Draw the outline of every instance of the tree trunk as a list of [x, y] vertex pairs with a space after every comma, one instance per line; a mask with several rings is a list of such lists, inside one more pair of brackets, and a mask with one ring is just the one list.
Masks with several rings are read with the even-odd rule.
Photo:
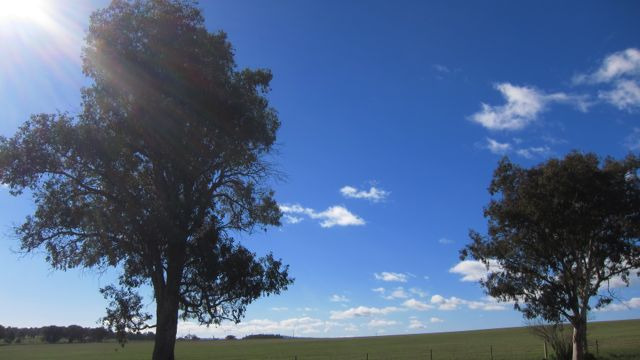
[[573, 345], [572, 360], [583, 360], [584, 358], [586, 347], [586, 319], [580, 319], [573, 324], [573, 335], [572, 339]]
[[177, 332], [178, 310], [178, 306], [177, 295], [175, 298], [169, 299], [165, 298], [161, 302], [159, 298], [158, 300], [156, 316], [157, 321], [153, 354], [152, 360], [175, 360], [174, 353]]

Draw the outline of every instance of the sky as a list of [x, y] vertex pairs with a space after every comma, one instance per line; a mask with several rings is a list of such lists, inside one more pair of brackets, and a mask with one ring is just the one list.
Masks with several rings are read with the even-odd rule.
[[[191, 322], [179, 323], [179, 335], [196, 334], [203, 337], [262, 333], [322, 337], [360, 336], [451, 331], [524, 325], [523, 315], [485, 295], [478, 282], [487, 272], [479, 263], [459, 260], [459, 250], [469, 242], [468, 230], [486, 231], [482, 210], [491, 198], [486, 190], [498, 161], [504, 156], [527, 168], [575, 150], [620, 158], [640, 151], [640, 5], [635, 1], [544, 1], [526, 2], [498, 1], [240, 1], [204, 1], [200, 2], [209, 31], [225, 30], [233, 46], [239, 68], [270, 68], [274, 75], [269, 98], [281, 121], [274, 161], [285, 177], [272, 185], [284, 214], [283, 226], [261, 233], [243, 235], [237, 240], [260, 255], [271, 252], [288, 264], [295, 283], [283, 294], [261, 299], [250, 305], [243, 322], [206, 328]], [[64, 111], [74, 114], [80, 110], [80, 88], [90, 82], [81, 74], [80, 53], [90, 12], [106, 5], [106, 1], [55, 0], [18, 3], [35, 4], [28, 14], [8, 6], [17, 2], [0, 0], [0, 135], [9, 136], [33, 113]], [[97, 290], [115, 280], [116, 270], [98, 273], [89, 269], [53, 271], [40, 253], [22, 255], [12, 228], [34, 209], [30, 196], [13, 197], [0, 186], [0, 323], [6, 326], [82, 325], [95, 327], [107, 304]], [[640, 319], [640, 281], [634, 280], [629, 288], [615, 288], [619, 301], [590, 315], [592, 320]], [[153, 310], [153, 300], [147, 295], [146, 304]]]

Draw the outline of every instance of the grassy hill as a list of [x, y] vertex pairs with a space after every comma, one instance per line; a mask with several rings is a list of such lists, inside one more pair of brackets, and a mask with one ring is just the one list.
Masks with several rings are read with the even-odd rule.
[[[543, 359], [543, 343], [525, 328], [506, 328], [502, 329], [411, 335], [329, 339], [297, 339], [210, 341], [182, 341], [177, 344], [176, 358], [181, 360], [238, 359], [321, 359], [347, 360], [352, 359], [377, 359], [430, 359], [431, 351], [434, 359], [491, 359], [491, 349], [495, 360], [506, 359]], [[149, 342], [130, 342], [124, 349], [113, 343], [75, 344], [45, 344], [0, 346], [0, 359], [13, 360], [81, 360], [102, 359], [125, 360], [149, 359], [153, 344]], [[595, 322], [589, 324], [590, 351], [595, 354], [595, 341], [598, 341], [600, 359], [640, 359], [640, 320], [626, 320], [625, 321]]]

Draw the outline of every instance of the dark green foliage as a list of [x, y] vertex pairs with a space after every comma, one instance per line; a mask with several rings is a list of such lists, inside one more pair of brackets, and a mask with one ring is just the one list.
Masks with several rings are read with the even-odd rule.
[[42, 329], [42, 335], [43, 341], [47, 342], [48, 343], [56, 343], [60, 340], [65, 336], [65, 329], [64, 327], [54, 326], [47, 326]]
[[101, 342], [110, 335], [109, 331], [104, 328], [94, 328], [92, 329], [88, 329], [87, 334], [89, 341], [94, 342]]
[[[462, 251], [462, 258], [470, 255], [488, 265], [490, 261], [497, 261], [503, 270], [491, 273], [482, 284], [490, 295], [504, 301], [515, 301], [515, 307], [528, 318], [540, 317], [549, 322], [569, 321], [574, 327], [581, 348], [586, 348], [586, 321], [588, 312], [594, 307], [601, 307], [613, 301], [612, 294], [607, 292], [609, 281], [616, 276], [628, 283], [628, 276], [635, 276], [640, 263], [640, 181], [638, 174], [640, 159], [631, 155], [620, 161], [608, 158], [601, 162], [597, 155], [572, 152], [563, 159], [554, 159], [530, 169], [525, 169], [505, 159], [500, 162], [489, 189], [493, 198], [483, 213], [488, 220], [488, 234], [484, 236], [472, 230], [471, 235], [473, 242]], [[583, 359], [579, 353], [577, 359]]]
[[4, 339], [5, 343], [10, 344], [15, 340], [16, 336], [16, 332], [14, 328], [9, 328], [11, 327], [7, 328], [6, 327], [4, 334]]
[[105, 317], [102, 322], [109, 328], [115, 331], [116, 338], [123, 346], [126, 341], [129, 329], [134, 329], [137, 331], [147, 328], [146, 323], [153, 318], [150, 314], [143, 312], [143, 308], [142, 297], [138, 294], [134, 292], [131, 288], [119, 289], [112, 286], [108, 286], [100, 290], [104, 297], [111, 300]]
[[65, 335], [66, 338], [69, 343], [78, 342], [84, 342], [86, 335], [87, 335], [85, 329], [77, 325], [71, 325], [66, 328]]
[[138, 331], [147, 326], [135, 311], [140, 300], [133, 289], [152, 285], [156, 302], [156, 347], [153, 359], [172, 359], [178, 315], [211, 325], [226, 319], [240, 321], [248, 304], [261, 296], [280, 292], [291, 283], [286, 266], [270, 255], [260, 258], [233, 240], [236, 234], [279, 225], [281, 215], [272, 190], [265, 185], [272, 174], [268, 161], [280, 122], [265, 97], [272, 76], [268, 70], [237, 70], [225, 33], [208, 33], [199, 10], [189, 1], [150, 0], [118, 1], [92, 15], [83, 53], [83, 70], [93, 83], [82, 91], [82, 111], [76, 118], [64, 113], [33, 115], [11, 139], [0, 138], [0, 179], [16, 195], [29, 188], [36, 202], [36, 210], [17, 230], [24, 252], [45, 248], [50, 265], [58, 269], [117, 266], [123, 269], [119, 290], [108, 286], [102, 294], [115, 296], [104, 323], [117, 330]]

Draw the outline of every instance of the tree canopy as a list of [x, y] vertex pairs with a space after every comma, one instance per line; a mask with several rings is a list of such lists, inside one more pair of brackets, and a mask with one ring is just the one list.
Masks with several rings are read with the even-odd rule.
[[[279, 293], [291, 283], [287, 267], [270, 254], [261, 258], [233, 240], [238, 234], [280, 225], [281, 214], [268, 183], [274, 174], [269, 162], [280, 121], [266, 98], [272, 76], [268, 70], [237, 69], [231, 44], [223, 32], [212, 33], [206, 30], [200, 10], [192, 1], [149, 0], [114, 0], [108, 7], [92, 14], [82, 57], [84, 73], [92, 84], [82, 89], [82, 109], [79, 114], [59, 113], [33, 115], [12, 138], [0, 138], [0, 182], [8, 185], [15, 196], [28, 189], [35, 199], [36, 209], [16, 230], [24, 251], [46, 248], [47, 260], [56, 269], [117, 267], [123, 270], [119, 285], [101, 289], [112, 302], [104, 322], [120, 334], [153, 326], [157, 329], [153, 359], [173, 359], [178, 316], [214, 325], [226, 319], [238, 322], [243, 317], [247, 305], [260, 296]], [[151, 285], [156, 303], [155, 325], [147, 324], [151, 314], [144, 314], [141, 298], [135, 288]]]
[[505, 158], [499, 163], [488, 191], [493, 198], [483, 212], [489, 223], [487, 235], [471, 231], [472, 243], [462, 250], [462, 259], [469, 255], [485, 263], [497, 262], [500, 270], [490, 273], [482, 283], [488, 294], [500, 300], [515, 302], [515, 307], [528, 318], [538, 317], [551, 322], [569, 321], [574, 327], [573, 359], [582, 359], [586, 346], [586, 324], [588, 312], [611, 303], [615, 299], [608, 285], [615, 278], [628, 284], [630, 276], [636, 276], [640, 265], [640, 181], [638, 174], [640, 159], [632, 155], [620, 161], [608, 158], [601, 161], [596, 155], [572, 152], [563, 159], [553, 159], [529, 169], [523, 168]]

